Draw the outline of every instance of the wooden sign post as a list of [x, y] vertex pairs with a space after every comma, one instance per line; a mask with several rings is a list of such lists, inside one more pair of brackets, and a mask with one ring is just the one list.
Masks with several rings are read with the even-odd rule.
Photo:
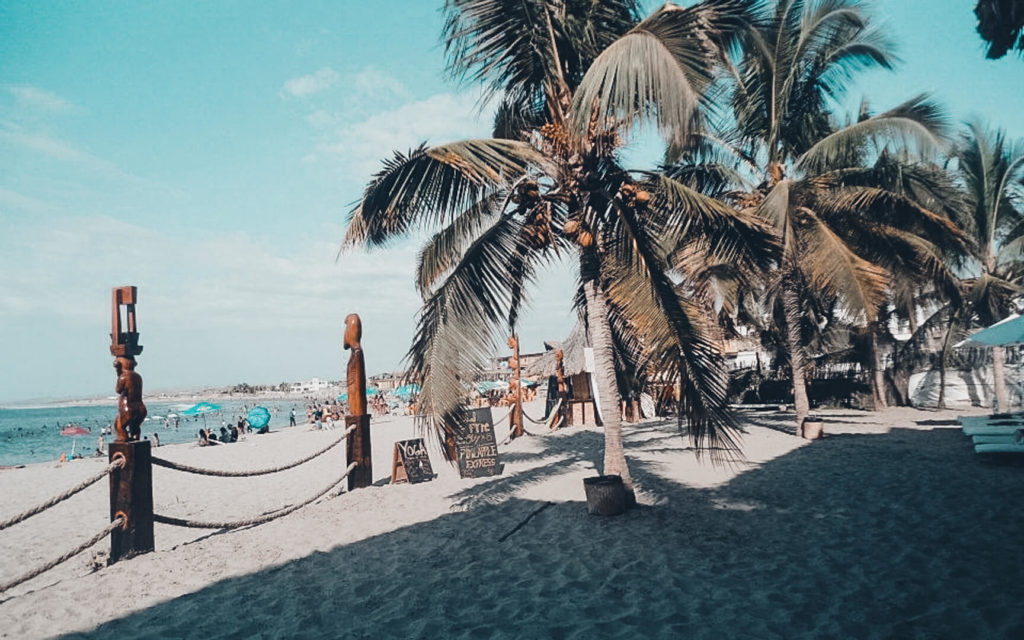
[[355, 426], [354, 430], [347, 435], [347, 464], [358, 463], [348, 477], [348, 490], [371, 486], [373, 482], [372, 467], [372, 451], [370, 433], [370, 417], [367, 412], [365, 365], [361, 343], [361, 320], [357, 314], [349, 314], [346, 318], [343, 348], [351, 351], [347, 369], [347, 383], [349, 414], [345, 417], [346, 427]]
[[[110, 512], [111, 520], [119, 516], [126, 518], [124, 526], [111, 532], [110, 564], [118, 560], [154, 550], [151, 448], [149, 440], [140, 440], [141, 425], [148, 413], [142, 398], [142, 378], [135, 370], [135, 357], [142, 352], [136, 320], [137, 287], [125, 286], [112, 289], [112, 316], [110, 353], [115, 356], [114, 367], [117, 374], [115, 389], [119, 396], [117, 416], [114, 423], [115, 440], [108, 447], [110, 462], [119, 456], [125, 460], [123, 466], [112, 471], [110, 475]], [[126, 307], [126, 319], [122, 324], [121, 306]]]
[[469, 410], [470, 421], [455, 432], [454, 437], [457, 454], [460, 477], [465, 478], [487, 477], [501, 474], [504, 466], [498, 463], [496, 442], [490, 407]]
[[513, 375], [512, 379], [509, 383], [510, 391], [514, 398], [510, 416], [511, 430], [511, 439], [522, 437], [525, 433], [523, 422], [522, 393], [521, 382], [521, 372], [519, 356], [519, 345], [517, 335], [514, 334], [508, 338], [508, 346], [512, 350], [513, 354], [509, 362]]
[[394, 447], [391, 480], [391, 484], [406, 482], [414, 484], [433, 480], [437, 475], [433, 473], [428, 453], [423, 438], [395, 442]]

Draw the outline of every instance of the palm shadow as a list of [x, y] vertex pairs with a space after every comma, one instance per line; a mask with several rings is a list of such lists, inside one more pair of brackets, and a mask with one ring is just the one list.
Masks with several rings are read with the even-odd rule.
[[[985, 464], [956, 430], [896, 430], [882, 435], [840, 435], [806, 446], [744, 472], [719, 487], [695, 490], [663, 475], [656, 464], [633, 459], [633, 475], [660, 501], [611, 519], [588, 516], [583, 502], [546, 503], [517, 497], [514, 491], [558, 474], [565, 463], [592, 462], [601, 434], [585, 431], [568, 435], [550, 464], [523, 473], [523, 478], [497, 478], [459, 491], [460, 511], [250, 574], [221, 581], [69, 637], [181, 637], [236, 638], [266, 635], [305, 637], [512, 637], [893, 638], [1024, 637], [1024, 611], [1019, 606], [1024, 557], [1013, 549], [1024, 531], [1024, 520], [1006, 496], [1020, 495], [1024, 481], [1017, 468]], [[497, 541], [536, 511], [531, 520], [502, 543]]]

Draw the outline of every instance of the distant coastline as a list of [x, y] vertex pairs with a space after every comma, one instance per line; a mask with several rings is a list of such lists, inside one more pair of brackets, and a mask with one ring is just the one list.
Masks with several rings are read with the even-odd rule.
[[[230, 387], [186, 390], [160, 391], [144, 395], [144, 401], [155, 403], [194, 403], [202, 401], [244, 400], [255, 399], [270, 401], [298, 401], [308, 399], [322, 400], [326, 398], [334, 398], [345, 391], [341, 385], [330, 385], [322, 389], [312, 392], [269, 390], [246, 392], [237, 391]], [[0, 409], [27, 409], [56, 408], [80, 406], [115, 406], [117, 402], [117, 395], [54, 399], [34, 399], [4, 403], [0, 403]]]

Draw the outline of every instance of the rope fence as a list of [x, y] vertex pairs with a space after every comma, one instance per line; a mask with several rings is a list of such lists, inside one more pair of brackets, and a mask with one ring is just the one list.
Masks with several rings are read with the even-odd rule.
[[537, 420], [528, 415], [523, 409], [522, 414], [526, 419], [535, 424], [542, 425], [546, 425], [546, 420]]
[[110, 464], [101, 471], [58, 495], [37, 506], [0, 523], [0, 531], [19, 523], [46, 510], [88, 488], [108, 475], [115, 469], [122, 467], [125, 461], [123, 456], [117, 456]]
[[272, 474], [293, 468], [317, 458], [340, 444], [349, 434], [355, 430], [354, 424], [344, 431], [340, 437], [326, 447], [302, 459], [276, 467], [258, 470], [232, 471], [207, 469], [195, 467], [155, 457], [151, 458], [153, 465], [188, 473], [217, 477], [251, 477]]
[[252, 526], [266, 523], [294, 512], [318, 500], [347, 478], [351, 471], [358, 465], [354, 462], [348, 466], [343, 474], [325, 489], [303, 502], [256, 518], [231, 522], [204, 522], [172, 517], [153, 513], [154, 522], [175, 526], [204, 529], [233, 529], [246, 526]]
[[57, 558], [15, 579], [4, 584], [0, 585], [0, 594], [31, 579], [39, 575], [66, 561], [93, 546], [116, 529], [123, 527], [126, 523], [124, 516], [119, 515], [107, 526], [87, 541]]

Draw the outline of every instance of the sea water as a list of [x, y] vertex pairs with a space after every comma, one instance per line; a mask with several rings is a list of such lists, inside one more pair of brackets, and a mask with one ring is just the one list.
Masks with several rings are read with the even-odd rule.
[[[104, 429], [111, 429], [117, 414], [116, 404], [104, 405], [68, 406], [15, 409], [0, 408], [0, 467], [58, 460], [63, 452], [70, 458], [73, 453], [87, 457], [95, 455], [100, 435]], [[223, 423], [234, 424], [254, 406], [263, 406], [271, 411], [270, 425], [271, 430], [288, 427], [290, 409], [295, 408], [297, 421], [301, 424], [305, 421], [305, 406], [301, 400], [261, 401], [249, 400], [218, 402], [221, 410], [198, 416], [182, 416], [180, 412], [190, 407], [194, 403], [146, 403], [149, 416], [142, 426], [142, 436], [152, 438], [152, 434], [158, 433], [160, 444], [168, 444], [197, 441], [199, 428], [210, 428], [216, 435]], [[59, 432], [71, 423], [90, 430], [90, 434], [79, 436], [63, 436]], [[107, 444], [113, 440], [113, 434], [103, 436]]]

